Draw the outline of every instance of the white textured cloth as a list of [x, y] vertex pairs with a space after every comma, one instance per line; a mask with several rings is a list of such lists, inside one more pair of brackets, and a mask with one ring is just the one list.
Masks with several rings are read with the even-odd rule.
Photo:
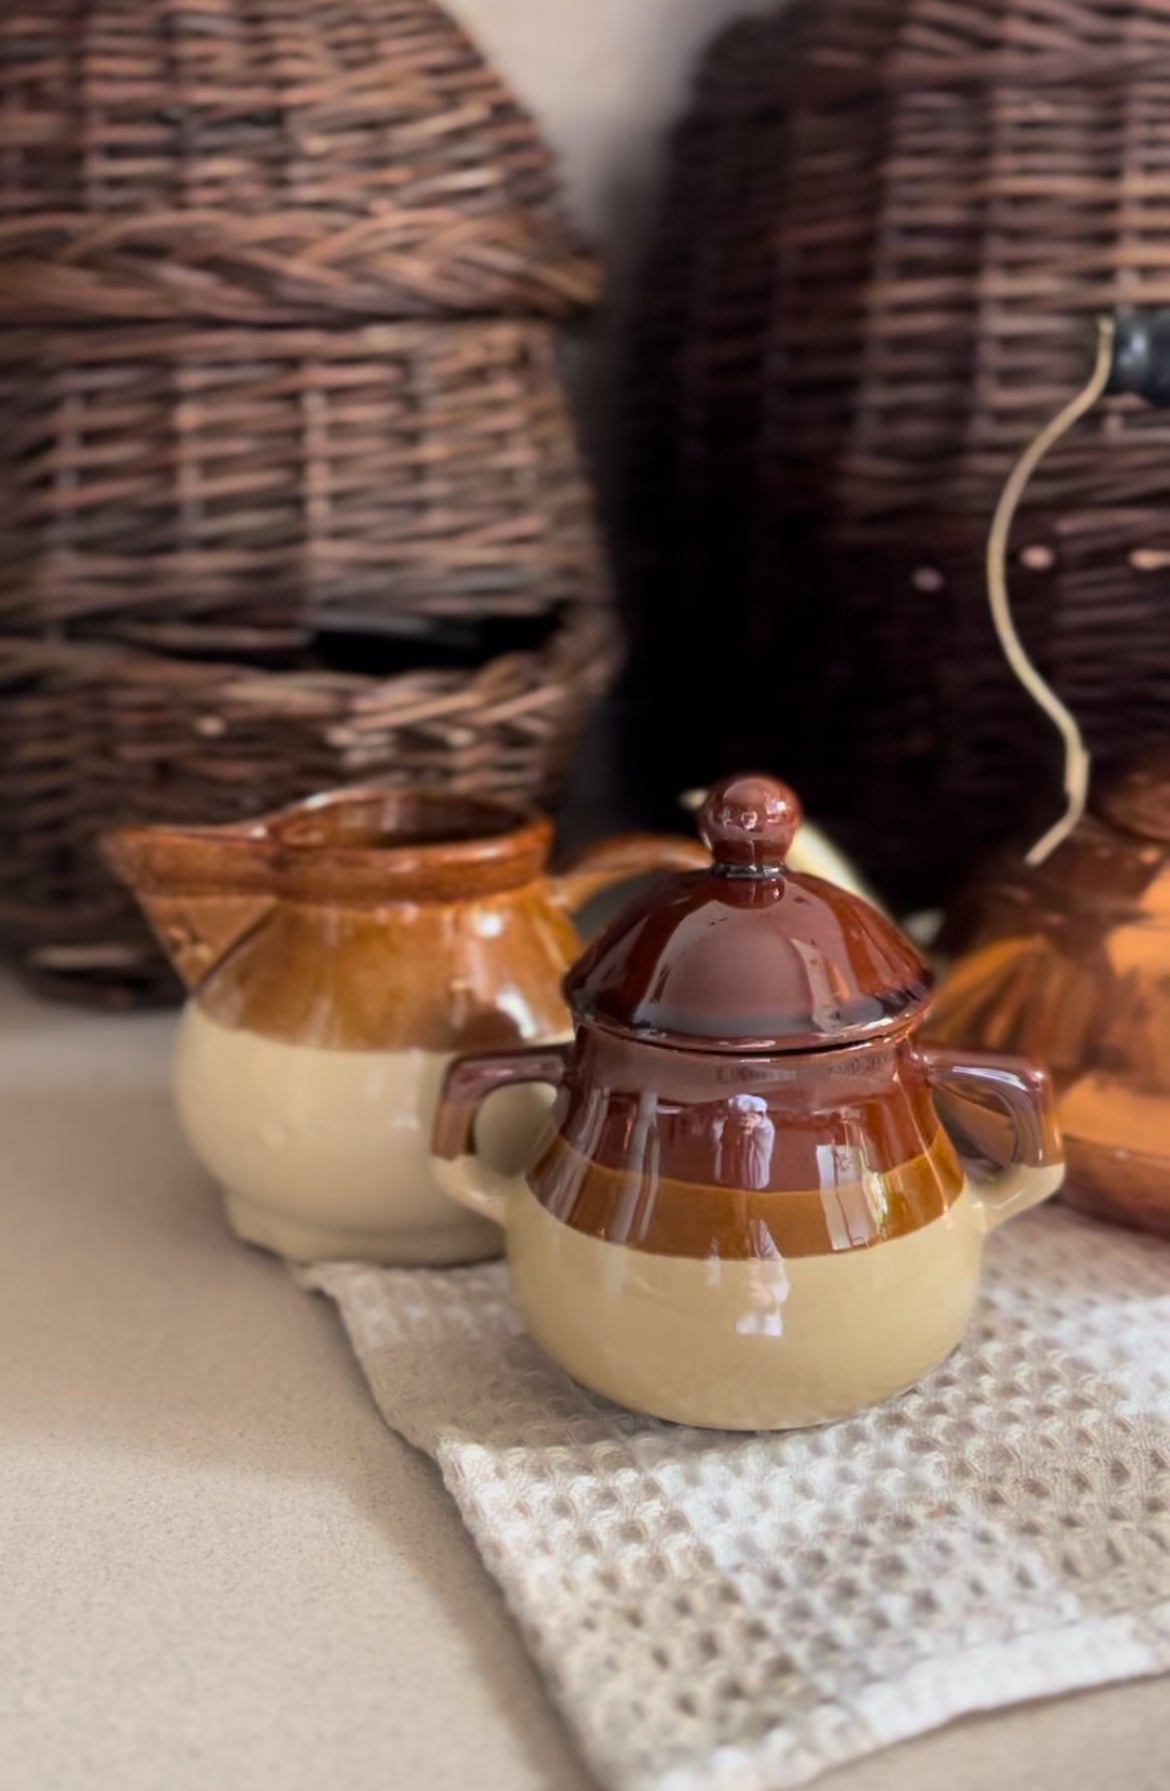
[[438, 1272], [327, 1265], [300, 1271], [303, 1282], [334, 1297], [387, 1423], [433, 1457], [595, 1774], [619, 1791], [777, 1791], [966, 1712], [1170, 1668], [1170, 1247], [1050, 1209], [1012, 1223], [989, 1242], [984, 1298], [962, 1348], [913, 1393], [857, 1419], [810, 1432], [742, 1435], [682, 1428], [629, 1414], [578, 1387], [524, 1335], [500, 1265]]

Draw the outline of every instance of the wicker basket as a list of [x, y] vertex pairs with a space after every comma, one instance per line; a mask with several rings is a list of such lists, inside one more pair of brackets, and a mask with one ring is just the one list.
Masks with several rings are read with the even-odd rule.
[[366, 218], [386, 205], [451, 206], [467, 215], [517, 207], [541, 217], [556, 218], [557, 202], [551, 156], [531, 121], [461, 29], [439, 8], [420, 0], [333, 0], [303, 7], [297, 0], [39, 0], [6, 0], [0, 20], [0, 215], [103, 214], [124, 218], [174, 208], [233, 218], [286, 206], [300, 216]]
[[178, 9], [159, 0], [14, 0], [0, 11], [0, 320], [214, 320], [261, 323], [508, 312], [564, 317], [595, 301], [597, 266], [559, 217], [550, 154], [530, 121], [458, 26], [426, 0], [371, 0], [299, 10], [284, 0], [189, 0]]
[[0, 13], [0, 319], [216, 319], [240, 322], [336, 321], [339, 315], [399, 316], [530, 311], [562, 318], [595, 301], [597, 266], [559, 218], [550, 154], [531, 122], [457, 25], [426, 0], [375, 0], [313, 7], [302, 15], [285, 0], [192, 0], [178, 8], [158, 0], [15, 0]]
[[107, 330], [0, 330], [0, 627], [24, 631], [41, 624], [147, 644], [213, 652], [240, 646], [301, 644], [329, 620], [544, 613], [604, 595], [591, 502], [546, 323], [524, 322], [366, 324], [341, 330], [161, 325]]
[[42, 985], [115, 1004], [171, 999], [180, 992], [136, 910], [99, 861], [94, 841], [101, 828], [130, 821], [208, 822], [256, 814], [303, 795], [351, 781], [422, 783], [466, 791], [493, 791], [524, 801], [551, 801], [566, 770], [590, 706], [609, 682], [615, 663], [613, 631], [605, 612], [581, 610], [539, 651], [499, 656], [479, 671], [417, 671], [382, 680], [313, 669], [283, 672], [175, 660], [98, 644], [0, 638], [0, 941]]
[[95, 860], [94, 831], [122, 819], [226, 820], [353, 777], [427, 781], [551, 800], [584, 718], [615, 664], [615, 642], [590, 493], [560, 381], [558, 331], [597, 301], [598, 264], [559, 217], [550, 156], [535, 127], [459, 28], [428, 0], [335, 0], [306, 8], [271, 0], [17, 0], [0, 10], [0, 802], [0, 939], [38, 973], [119, 1001], [173, 989], [145, 931]]
[[600, 287], [597, 261], [560, 228], [518, 211], [465, 215], [454, 209], [387, 205], [358, 225], [345, 215], [302, 214], [290, 209], [232, 217], [171, 207], [110, 222], [67, 213], [4, 218], [0, 203], [0, 322], [209, 320], [253, 324], [335, 322], [339, 318], [475, 316], [497, 312], [568, 320], [595, 302]]
[[[990, 7], [939, 0], [799, 0], [778, 17], [738, 24], [711, 51], [682, 131], [634, 337], [627, 562], [643, 660], [655, 653], [653, 737], [672, 743], [654, 771], [663, 792], [706, 779], [723, 760], [770, 761], [798, 781], [812, 808], [894, 898], [913, 905], [942, 900], [987, 849], [1060, 809], [1059, 745], [1005, 670], [985, 609], [982, 550], [995, 497], [1016, 451], [1086, 376], [1096, 311], [1169, 302], [1170, 19], [1155, 1], [1068, 0]], [[1014, 534], [1013, 586], [1021, 629], [1038, 664], [1078, 714], [1099, 758], [1165, 733], [1170, 705], [1170, 524], [1163, 499], [1170, 472], [1170, 421], [1117, 404], [1084, 426], [1045, 463]], [[712, 721], [706, 743], [686, 724], [700, 703]], [[660, 647], [668, 628], [673, 662], [664, 678]]]

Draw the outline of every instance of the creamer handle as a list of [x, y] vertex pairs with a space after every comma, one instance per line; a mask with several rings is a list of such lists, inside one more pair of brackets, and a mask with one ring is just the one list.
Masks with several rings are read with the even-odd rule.
[[458, 1057], [448, 1067], [443, 1082], [433, 1128], [432, 1165], [437, 1182], [449, 1196], [473, 1212], [506, 1227], [508, 1198], [521, 1185], [520, 1178], [490, 1168], [475, 1152], [473, 1140], [474, 1117], [483, 1101], [499, 1088], [529, 1083], [546, 1083], [558, 1088], [564, 1079], [569, 1045], [532, 1046], [515, 1052], [476, 1053]]
[[[961, 1158], [989, 1230], [1054, 1194], [1063, 1180], [1064, 1166], [1052, 1085], [1048, 1072], [1024, 1060], [973, 1051], [954, 1052], [941, 1047], [923, 1047], [919, 1054], [936, 1095], [940, 1116]], [[1006, 1118], [1012, 1136], [1004, 1151], [1003, 1122]]]
[[710, 853], [696, 840], [679, 835], [649, 833], [631, 833], [612, 837], [587, 846], [551, 878], [556, 899], [570, 911], [578, 909], [596, 894], [617, 883], [662, 870], [694, 870], [710, 868]]

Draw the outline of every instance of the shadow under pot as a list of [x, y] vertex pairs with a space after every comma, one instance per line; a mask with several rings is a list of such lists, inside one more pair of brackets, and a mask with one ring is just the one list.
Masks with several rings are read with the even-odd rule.
[[[674, 877], [628, 908], [597, 939], [566, 981], [576, 1029], [572, 1044], [460, 1058], [449, 1068], [435, 1126], [436, 1176], [456, 1201], [505, 1227], [513, 1293], [533, 1337], [581, 1383], [633, 1409], [676, 1421], [728, 1429], [790, 1428], [843, 1418], [911, 1387], [957, 1345], [977, 1297], [984, 1237], [991, 1227], [1053, 1194], [1063, 1175], [1048, 1075], [1020, 1060], [923, 1047], [916, 1035], [929, 999], [929, 974], [910, 941], [863, 900], [818, 878], [788, 872], [783, 862], [800, 814], [793, 794], [770, 779], [741, 777], [719, 786], [706, 801], [700, 828], [715, 860], [708, 869]], [[536, 1081], [554, 1085], [557, 1100], [526, 1174], [500, 1174], [473, 1152], [477, 1106], [499, 1088]]]
[[[499, 1229], [447, 1201], [431, 1173], [430, 1138], [441, 1079], [455, 1052], [567, 1038], [571, 1022], [560, 985], [581, 946], [573, 911], [606, 885], [664, 866], [705, 861], [695, 841], [650, 835], [622, 836], [593, 846], [560, 875], [547, 869], [553, 829], [545, 818], [493, 799], [422, 790], [365, 788], [325, 794], [253, 821], [208, 828], [122, 828], [103, 840], [107, 860], [131, 887], [189, 989], [175, 1055], [174, 1084], [179, 1116], [194, 1153], [223, 1189], [229, 1223], [242, 1238], [297, 1259], [346, 1258], [399, 1264], [463, 1262], [499, 1253]], [[500, 1171], [526, 1162], [548, 1106], [547, 1091], [525, 1086], [507, 1092], [485, 1114], [480, 1139], [488, 1161]]]

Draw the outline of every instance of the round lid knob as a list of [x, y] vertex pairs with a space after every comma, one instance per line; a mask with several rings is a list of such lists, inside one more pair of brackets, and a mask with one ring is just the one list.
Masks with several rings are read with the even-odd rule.
[[799, 799], [784, 783], [764, 775], [742, 774], [725, 779], [711, 789], [699, 813], [699, 835], [712, 854], [716, 867], [764, 874], [780, 870], [803, 817]]

